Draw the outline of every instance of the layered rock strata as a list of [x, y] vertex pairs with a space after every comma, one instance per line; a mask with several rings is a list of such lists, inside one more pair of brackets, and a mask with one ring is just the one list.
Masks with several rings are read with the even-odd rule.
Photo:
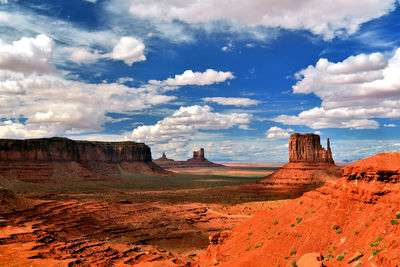
[[376, 181], [397, 183], [400, 179], [400, 152], [385, 152], [373, 156], [356, 162], [343, 168], [342, 169], [343, 176], [348, 180], [361, 180], [364, 182]]
[[27, 182], [44, 183], [62, 179], [79, 178], [83, 178], [87, 180], [102, 180], [113, 179], [120, 173], [121, 169], [131, 173], [143, 173], [156, 174], [165, 173], [165, 171], [151, 161], [151, 152], [149, 147], [143, 143], [127, 142], [104, 142], [76, 141], [65, 138], [56, 138], [29, 139], [25, 140], [4, 139], [0, 140], [0, 177], [8, 179], [18, 179]]
[[331, 150], [329, 138], [327, 141], [327, 149], [321, 146], [319, 135], [313, 134], [303, 134], [295, 133], [290, 136], [289, 143], [289, 162], [283, 166], [277, 171], [261, 180], [259, 183], [274, 190], [304, 192], [320, 186], [328, 180], [337, 179], [340, 175], [339, 169], [334, 163]]

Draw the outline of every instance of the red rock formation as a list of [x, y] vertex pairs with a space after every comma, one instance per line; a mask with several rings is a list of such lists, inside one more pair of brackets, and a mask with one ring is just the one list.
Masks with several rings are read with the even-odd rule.
[[115, 177], [122, 169], [132, 173], [165, 174], [166, 172], [151, 161], [151, 152], [149, 147], [143, 143], [127, 142], [100, 142], [76, 141], [65, 138], [44, 138], [40, 139], [17, 140], [5, 139], [0, 140], [0, 176], [10, 179], [17, 179], [28, 182], [42, 183], [49, 182], [56, 182], [53, 180], [76, 178], [83, 178], [87, 180], [115, 180]]
[[327, 149], [324, 149], [320, 144], [320, 136], [313, 134], [303, 134], [295, 133], [290, 136], [289, 143], [289, 162], [277, 171], [258, 182], [273, 190], [299, 193], [308, 191], [318, 187], [325, 183], [327, 181], [340, 177], [339, 168], [334, 163], [331, 152], [329, 138], [327, 142]]
[[54, 138], [31, 139], [23, 140], [16, 140], [4, 139], [0, 140], [0, 161], [40, 161], [44, 162], [53, 161], [73, 161], [77, 162], [94, 161], [100, 161], [114, 163], [119, 163], [123, 161], [131, 162], [136, 161], [147, 162], [151, 161], [151, 152], [149, 147], [143, 143], [127, 142], [101, 142], [79, 141], [56, 137]]
[[320, 136], [312, 133], [304, 134], [295, 133], [290, 136], [289, 143], [289, 162], [299, 162], [316, 163], [325, 162], [334, 164], [330, 147], [330, 142], [328, 137], [327, 141], [327, 149], [323, 148], [320, 143]]
[[199, 149], [201, 150], [195, 151], [193, 153], [193, 160], [199, 160], [203, 161], [206, 160], [204, 156], [204, 148]]
[[343, 175], [346, 179], [350, 180], [375, 181], [392, 182], [397, 183], [400, 179], [400, 152], [385, 152], [373, 156], [356, 162], [343, 168], [342, 169]]
[[[329, 183], [315, 191], [308, 192], [278, 209], [261, 211], [246, 222], [232, 229], [229, 235], [214, 234], [204, 257], [200, 259], [199, 266], [269, 266], [294, 266], [293, 261], [299, 266], [324, 266], [328, 267], [347, 266], [396, 266], [400, 263], [399, 236], [400, 214], [398, 208], [400, 204], [400, 184], [397, 179], [377, 179], [382, 171], [391, 172], [400, 168], [399, 153], [383, 153], [348, 166], [344, 172], [345, 177]], [[370, 173], [367, 177], [358, 176], [362, 173]], [[358, 180], [354, 180], [353, 173]], [[372, 181], [370, 175], [374, 177]]]
[[26, 208], [30, 207], [29, 202], [25, 199], [16, 195], [15, 193], [8, 189], [3, 187], [0, 187], [0, 214], [11, 212], [22, 209], [26, 209]]
[[160, 166], [160, 167], [168, 169], [169, 168], [187, 168], [208, 167], [220, 167], [224, 166], [220, 164], [216, 164], [212, 162], [207, 160], [205, 157], [204, 148], [201, 148], [201, 149], [197, 151], [193, 151], [193, 158], [189, 159], [186, 161], [177, 161], [170, 159], [167, 158], [163, 152], [163, 156], [158, 159], [154, 160], [154, 162]]

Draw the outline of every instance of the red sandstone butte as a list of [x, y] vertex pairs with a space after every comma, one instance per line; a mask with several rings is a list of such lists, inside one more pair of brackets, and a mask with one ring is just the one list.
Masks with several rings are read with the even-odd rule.
[[[302, 197], [295, 199], [278, 209], [261, 211], [245, 222], [235, 227], [231, 231], [218, 234], [213, 234], [210, 238], [210, 244], [205, 254], [199, 261], [198, 266], [227, 266], [231, 267], [240, 266], [252, 267], [265, 266], [297, 266], [301, 267], [320, 266], [332, 267], [349, 266], [399, 266], [400, 260], [400, 252], [399, 248], [400, 240], [399, 232], [400, 228], [400, 184], [397, 174], [393, 174], [389, 179], [381, 179], [381, 173], [393, 173], [400, 169], [400, 152], [391, 152], [381, 154], [359, 161], [345, 168], [343, 178], [328, 183], [314, 191], [305, 193]], [[368, 172], [368, 176], [357, 175]]]
[[188, 161], [176, 161], [172, 159], [167, 158], [165, 154], [163, 152], [163, 156], [153, 161], [158, 165], [163, 168], [187, 168], [208, 167], [223, 167], [223, 165], [214, 163], [206, 159], [205, 156], [204, 148], [201, 148], [201, 149], [197, 151], [193, 151], [193, 156], [192, 158], [187, 160]]
[[289, 143], [289, 162], [283, 166], [277, 171], [258, 182], [269, 188], [280, 191], [303, 191], [305, 192], [318, 187], [325, 183], [326, 181], [338, 178], [340, 175], [339, 169], [334, 163], [330, 146], [330, 142], [328, 137], [327, 144], [327, 149], [321, 146], [319, 135], [309, 133], [305, 134], [294, 133], [290, 136]]
[[113, 176], [118, 176], [122, 170], [131, 173], [166, 174], [164, 170], [152, 162], [150, 148], [146, 145], [142, 143], [128, 142], [103, 142], [77, 141], [64, 138], [50, 138], [19, 140], [13, 139], [0, 139], [0, 178], [13, 179], [21, 180], [26, 182], [43, 183], [54, 181], [58, 179], [81, 178], [88, 180], [101, 180], [114, 179]]

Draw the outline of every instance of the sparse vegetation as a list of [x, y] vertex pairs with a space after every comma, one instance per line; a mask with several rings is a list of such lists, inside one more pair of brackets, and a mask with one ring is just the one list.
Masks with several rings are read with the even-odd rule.
[[249, 232], [248, 235], [251, 236], [252, 234], [252, 232]]
[[396, 214], [396, 218], [399, 219], [400, 219], [400, 212], [397, 212]]
[[296, 225], [294, 224], [289, 225], [292, 227], [293, 227]]
[[303, 201], [299, 201], [299, 204], [303, 204]]
[[277, 219], [276, 221], [275, 219], [273, 222], [273, 225], [277, 225], [278, 223]]
[[296, 220], [298, 225], [302, 220], [302, 218], [297, 218]]
[[344, 256], [340, 254], [338, 255], [337, 255], [336, 259], [337, 261], [341, 261], [344, 257]]
[[377, 237], [374, 241], [374, 242], [378, 242], [382, 241], [382, 237], [378, 236], [380, 237]]
[[343, 231], [339, 229], [335, 232], [337, 232], [337, 234], [341, 234], [342, 232]]
[[290, 252], [290, 255], [295, 255], [297, 253], [296, 250], [292, 249]]
[[392, 220], [390, 221], [392, 225], [398, 225], [399, 224], [398, 220]]
[[297, 267], [297, 263], [296, 260], [292, 260], [291, 263], [291, 267]]
[[334, 224], [333, 226], [332, 224], [332, 229], [334, 230], [338, 230], [340, 227], [338, 225]]
[[313, 210], [311, 210], [310, 213], [313, 214], [316, 212]]
[[360, 233], [357, 231], [352, 232], [356, 235], [358, 235]]
[[376, 250], [372, 251], [372, 256], [376, 256], [380, 251], [381, 250]]
[[263, 242], [260, 242], [259, 244], [255, 246], [255, 250], [256, 249], [262, 246], [263, 244]]

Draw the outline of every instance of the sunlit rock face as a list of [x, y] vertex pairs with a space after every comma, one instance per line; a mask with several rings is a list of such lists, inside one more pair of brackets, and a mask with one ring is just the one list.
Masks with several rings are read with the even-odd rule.
[[320, 136], [315, 134], [307, 133], [309, 134], [303, 134], [295, 133], [290, 136], [289, 143], [289, 162], [301, 162], [314, 163], [325, 162], [334, 164], [330, 147], [330, 142], [328, 137], [327, 141], [327, 149], [321, 146], [320, 141]]
[[319, 135], [309, 133], [305, 134], [294, 133], [290, 136], [289, 143], [289, 162], [283, 166], [277, 171], [257, 182], [267, 187], [275, 190], [299, 193], [306, 192], [322, 185], [327, 181], [339, 178], [341, 174], [338, 167], [334, 163], [330, 146], [330, 142], [328, 137], [327, 144], [327, 149], [321, 146]]

